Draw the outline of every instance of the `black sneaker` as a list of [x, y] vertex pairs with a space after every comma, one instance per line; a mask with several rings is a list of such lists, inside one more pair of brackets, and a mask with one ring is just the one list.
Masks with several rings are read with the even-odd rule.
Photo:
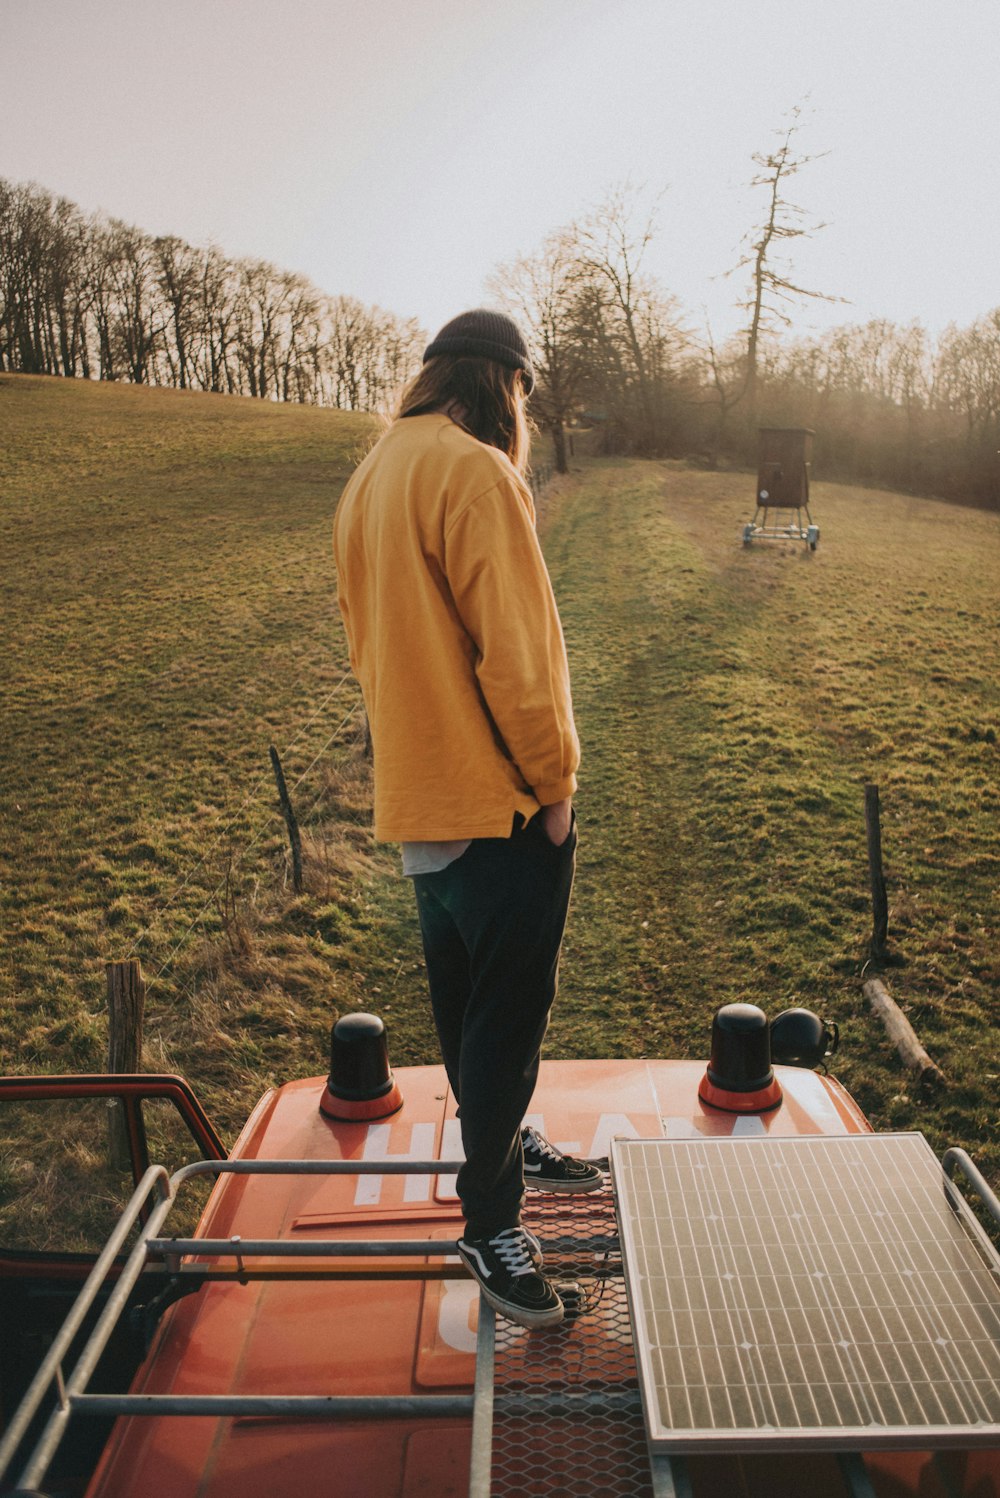
[[564, 1312], [563, 1303], [550, 1282], [537, 1271], [536, 1255], [540, 1257], [538, 1242], [519, 1226], [505, 1229], [490, 1239], [459, 1238], [457, 1245], [459, 1254], [479, 1284], [482, 1295], [496, 1311], [515, 1323], [528, 1328], [542, 1328], [562, 1322]]
[[524, 1180], [527, 1187], [557, 1193], [587, 1193], [603, 1188], [605, 1176], [597, 1166], [563, 1154], [553, 1146], [533, 1127], [526, 1126], [520, 1131], [524, 1155]]

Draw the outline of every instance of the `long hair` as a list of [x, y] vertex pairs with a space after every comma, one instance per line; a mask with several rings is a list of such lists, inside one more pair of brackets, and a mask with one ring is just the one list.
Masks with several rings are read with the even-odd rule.
[[520, 370], [507, 367], [487, 358], [441, 354], [432, 357], [402, 391], [394, 414], [397, 419], [424, 414], [437, 410], [446, 411], [457, 424], [477, 439], [502, 451], [523, 476], [527, 467], [530, 443], [530, 425], [525, 410], [524, 387]]

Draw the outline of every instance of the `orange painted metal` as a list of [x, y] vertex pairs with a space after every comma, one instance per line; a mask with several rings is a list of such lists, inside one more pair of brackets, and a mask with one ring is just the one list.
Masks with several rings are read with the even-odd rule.
[[[415, 1394], [469, 1391], [473, 1381], [477, 1293], [457, 1261], [432, 1251], [422, 1263], [435, 1279], [398, 1278], [395, 1272], [415, 1267], [399, 1258], [338, 1261], [338, 1277], [311, 1281], [211, 1282], [167, 1311], [132, 1388], [135, 1393]], [[119, 1420], [88, 1491], [88, 1498], [436, 1498], [468, 1493], [470, 1422], [460, 1419], [332, 1422], [260, 1418], [152, 1417]], [[606, 1155], [612, 1137], [838, 1134], [870, 1130], [854, 1100], [834, 1081], [807, 1071], [777, 1066], [784, 1105], [763, 1115], [740, 1115], [709, 1108], [698, 1097], [704, 1061], [621, 1061], [544, 1062], [529, 1120], [560, 1147], [592, 1158]], [[452, 1179], [436, 1176], [230, 1177], [219, 1180], [198, 1230], [211, 1238], [422, 1238], [453, 1241], [463, 1224]], [[372, 1123], [329, 1120], [318, 1109], [326, 1078], [294, 1082], [261, 1099], [232, 1153], [244, 1159], [453, 1159], [461, 1153], [455, 1108], [439, 1066], [398, 1070], [404, 1105], [393, 1117]], [[833, 1458], [699, 1458], [688, 1461], [696, 1498], [715, 1498], [719, 1493], [841, 1495], [844, 1488]], [[911, 1453], [868, 1460], [878, 1498], [937, 1498], [929, 1456]], [[998, 1498], [995, 1454], [969, 1459], [956, 1492], [974, 1498]], [[555, 1490], [532, 1487], [529, 1473], [524, 1495]], [[342, 1276], [363, 1270], [362, 1280]]]
[[334, 1094], [328, 1086], [324, 1089], [319, 1106], [324, 1115], [332, 1119], [346, 1121], [375, 1120], [390, 1116], [403, 1106], [403, 1096], [395, 1080], [390, 1090], [377, 1098], [359, 1099], [347, 1099]]
[[782, 1098], [781, 1086], [775, 1078], [764, 1088], [750, 1092], [742, 1093], [719, 1087], [711, 1081], [707, 1072], [699, 1085], [699, 1098], [709, 1106], [729, 1112], [746, 1114], [766, 1112], [780, 1105]]

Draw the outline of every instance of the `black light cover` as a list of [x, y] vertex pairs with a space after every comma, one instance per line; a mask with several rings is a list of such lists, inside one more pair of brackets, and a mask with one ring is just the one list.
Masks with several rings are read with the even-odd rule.
[[378, 1015], [364, 1013], [343, 1015], [332, 1028], [330, 1075], [320, 1103], [321, 1111], [330, 1117], [351, 1121], [369, 1120], [390, 1115], [400, 1109], [403, 1100], [391, 1071], [384, 1023]]
[[782, 1012], [771, 1021], [770, 1047], [772, 1060], [783, 1064], [809, 1068], [817, 1067], [836, 1050], [839, 1039], [839, 1031], [836, 1024], [828, 1024], [811, 1010], [796, 1006]]
[[770, 1035], [766, 1014], [756, 1006], [746, 1003], [733, 1003], [720, 1008], [713, 1019], [710, 1062], [698, 1090], [701, 1101], [708, 1106], [737, 1113], [754, 1113], [767, 1111], [779, 1105], [782, 1099], [781, 1089], [771, 1066]]
[[768, 1087], [773, 1080], [768, 1022], [765, 1013], [757, 1006], [746, 1003], [732, 1003], [719, 1009], [713, 1020], [711, 1044], [711, 1058], [708, 1069], [708, 1078], [714, 1086], [729, 1092], [755, 1092]]

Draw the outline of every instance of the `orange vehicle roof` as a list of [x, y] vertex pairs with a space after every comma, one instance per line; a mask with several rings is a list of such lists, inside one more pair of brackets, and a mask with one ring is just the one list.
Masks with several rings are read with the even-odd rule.
[[[473, 1384], [477, 1291], [458, 1263], [441, 1254], [418, 1259], [337, 1260], [328, 1279], [210, 1283], [166, 1311], [133, 1386], [136, 1393], [373, 1394], [467, 1393]], [[170, 1416], [120, 1419], [88, 1491], [90, 1498], [262, 1498], [443, 1498], [468, 1492], [470, 1425], [466, 1418], [339, 1422], [266, 1418]], [[679, 1061], [544, 1061], [529, 1121], [565, 1150], [591, 1157], [606, 1156], [611, 1137], [692, 1137], [698, 1134], [839, 1134], [869, 1130], [853, 1099], [835, 1082], [809, 1071], [777, 1066], [785, 1099], [772, 1113], [744, 1116], [708, 1109], [697, 1097], [705, 1063]], [[199, 1237], [251, 1239], [422, 1238], [454, 1241], [462, 1224], [452, 1176], [387, 1174], [383, 1176], [228, 1176], [216, 1186], [199, 1228]], [[405, 1106], [393, 1117], [374, 1123], [335, 1123], [319, 1113], [322, 1077], [291, 1083], [262, 1098], [232, 1152], [241, 1159], [455, 1159], [462, 1152], [454, 1104], [440, 1066], [398, 1070]], [[814, 1466], [810, 1498], [823, 1498], [822, 1478]], [[886, 1469], [895, 1484], [911, 1457]], [[885, 1492], [917, 1491], [905, 1483]]]

